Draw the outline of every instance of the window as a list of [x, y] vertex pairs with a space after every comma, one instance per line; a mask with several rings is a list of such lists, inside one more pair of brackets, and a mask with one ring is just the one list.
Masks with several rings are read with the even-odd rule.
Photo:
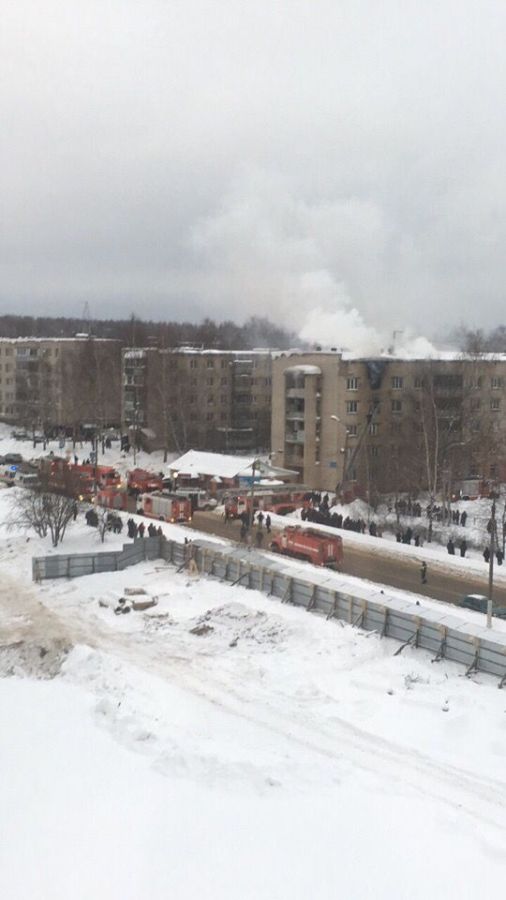
[[376, 423], [371, 422], [369, 425], [369, 434], [372, 435], [377, 435], [378, 431], [378, 424]]
[[421, 389], [423, 386], [423, 378], [417, 375], [414, 379], [414, 388], [417, 389]]
[[207, 368], [214, 368], [214, 359], [207, 358]]
[[357, 426], [356, 424], [352, 424], [347, 426], [347, 433], [349, 437], [356, 437], [357, 435]]
[[214, 383], [214, 379], [213, 377], [209, 377], [208, 379], [207, 377], [207, 385], [212, 386]]
[[228, 384], [228, 380], [227, 377], [222, 377], [221, 380], [221, 385], [226, 385]]
[[393, 389], [402, 389], [403, 387], [403, 377], [399, 376], [393, 376], [391, 380]]
[[194, 369], [197, 368], [198, 364], [198, 360], [196, 359], [191, 359], [190, 362], [190, 368]]
[[346, 406], [346, 412], [349, 414], [357, 414], [358, 410], [358, 402], [356, 401], [347, 401]]
[[347, 390], [358, 390], [358, 377], [354, 376], [349, 376], [347, 379]]
[[227, 396], [225, 395], [221, 395], [220, 400], [221, 404], [225, 405], [227, 402]]
[[391, 433], [394, 434], [400, 434], [402, 430], [402, 423], [397, 421], [395, 421], [391, 423]]
[[220, 414], [220, 418], [222, 422], [225, 422], [227, 419], [227, 413], [225, 412], [223, 412]]
[[209, 404], [213, 404], [214, 400], [214, 398], [212, 394], [209, 394], [207, 398], [207, 403]]
[[379, 447], [377, 446], [372, 446], [371, 449], [371, 455], [374, 459], [375, 458], [379, 457]]
[[492, 377], [491, 380], [491, 386], [492, 390], [497, 390], [503, 387], [503, 381], [501, 377]]
[[498, 411], [500, 408], [500, 398], [495, 397], [491, 399], [490, 403], [490, 407], [492, 411]]
[[481, 406], [481, 399], [479, 398], [472, 398], [471, 401], [471, 409], [474, 410], [478, 410]]
[[391, 403], [391, 407], [392, 413], [399, 414], [402, 412], [402, 401], [400, 400], [392, 400]]
[[190, 404], [194, 404], [196, 401], [196, 395], [194, 394], [190, 394], [189, 397], [189, 402]]
[[210, 422], [214, 420], [214, 415], [212, 412], [208, 412], [206, 415], [206, 419], [209, 423]]

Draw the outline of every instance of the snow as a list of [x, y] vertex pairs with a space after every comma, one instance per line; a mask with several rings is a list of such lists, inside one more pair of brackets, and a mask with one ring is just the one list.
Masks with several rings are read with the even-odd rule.
[[169, 468], [172, 471], [189, 477], [196, 478], [202, 475], [228, 479], [233, 479], [242, 474], [248, 474], [256, 460], [254, 456], [245, 457], [190, 450], [172, 462]]
[[[67, 455], [72, 459], [76, 453], [80, 462], [89, 457], [93, 445], [88, 441], [78, 442], [74, 448], [71, 439], [67, 439], [64, 448], [60, 448], [58, 439], [49, 441], [45, 452], [40, 442], [34, 449], [32, 440], [18, 440], [11, 437], [12, 427], [0, 422], [0, 457], [9, 453], [20, 453], [25, 461], [46, 456], [51, 452], [56, 456], [66, 457]], [[113, 440], [110, 449], [106, 448], [103, 454], [100, 446], [99, 451], [98, 465], [113, 466], [125, 478], [127, 471], [136, 467], [157, 473], [162, 472], [166, 469], [167, 463], [172, 461], [176, 457], [175, 453], [169, 454], [165, 463], [163, 451], [155, 451], [148, 453], [142, 450], [137, 451], [135, 464], [133, 447], [127, 453], [121, 450], [120, 440]]]
[[[34, 584], [30, 580], [31, 554], [48, 552], [48, 542], [14, 531], [0, 530], [0, 769], [4, 776], [0, 817], [0, 892], [10, 900], [139, 900], [191, 900], [335, 900], [336, 896], [364, 900], [473, 898], [484, 893], [499, 897], [506, 877], [506, 696], [495, 680], [482, 674], [466, 679], [461, 667], [409, 648], [394, 657], [398, 644], [290, 606], [251, 590], [206, 578], [188, 576], [157, 560], [119, 572]], [[159, 601], [150, 610], [117, 616], [112, 610], [126, 589], [141, 588]], [[81, 517], [71, 526], [60, 552], [101, 546]], [[20, 488], [0, 490], [0, 522], [5, 521], [7, 507]], [[369, 590], [366, 581], [332, 574], [351, 588]], [[419, 598], [425, 609], [457, 613], [443, 604]], [[124, 543], [124, 535], [107, 535], [105, 548]], [[163, 525], [169, 536], [189, 534], [184, 528]], [[285, 560], [283, 564], [308, 572], [304, 564]], [[472, 622], [482, 618], [468, 610], [459, 612]], [[415, 599], [389, 589], [401, 602]], [[415, 550], [393, 543], [391, 552]]]

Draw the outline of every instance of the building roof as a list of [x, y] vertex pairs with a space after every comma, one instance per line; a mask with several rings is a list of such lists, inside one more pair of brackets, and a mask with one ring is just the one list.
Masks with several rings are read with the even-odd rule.
[[191, 450], [169, 464], [169, 470], [195, 478], [201, 475], [229, 479], [233, 479], [241, 475], [251, 474], [252, 465], [256, 458], [255, 456], [243, 457]]

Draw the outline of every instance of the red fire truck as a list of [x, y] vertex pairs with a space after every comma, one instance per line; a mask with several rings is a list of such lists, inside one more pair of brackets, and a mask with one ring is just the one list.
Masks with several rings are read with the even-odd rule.
[[121, 485], [121, 477], [118, 472], [111, 467], [88, 465], [75, 465], [62, 458], [42, 460], [40, 467], [40, 473], [42, 480], [47, 479], [48, 488], [55, 492], [82, 499], [91, 500], [99, 490], [112, 489], [118, 490]]
[[341, 536], [332, 536], [320, 531], [309, 529], [304, 529], [298, 526], [289, 526], [281, 532], [274, 535], [269, 548], [276, 552], [296, 558], [305, 560], [320, 566], [325, 566], [339, 570], [343, 560], [343, 545]]
[[[285, 515], [294, 511], [298, 508], [309, 507], [310, 503], [308, 488], [302, 485], [282, 485], [274, 487], [263, 486], [255, 487], [253, 497], [253, 507], [255, 511], [261, 509], [265, 512], [270, 512]], [[246, 493], [229, 497], [225, 502], [225, 507], [230, 518], [239, 518], [242, 513], [251, 509], [251, 495]]]
[[163, 485], [163, 479], [161, 475], [138, 468], [136, 468], [128, 472], [128, 490], [130, 494], [135, 495], [157, 491], [162, 491]]
[[141, 495], [138, 499], [138, 512], [146, 516], [173, 523], [190, 522], [192, 518], [192, 512], [190, 500], [166, 492], [157, 491]]

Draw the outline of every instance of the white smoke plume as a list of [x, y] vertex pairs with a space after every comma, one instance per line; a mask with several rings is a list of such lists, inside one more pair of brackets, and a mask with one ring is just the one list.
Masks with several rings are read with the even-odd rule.
[[384, 240], [384, 227], [380, 211], [369, 202], [362, 202], [356, 198], [338, 199], [334, 203], [310, 201], [298, 195], [288, 179], [263, 172], [247, 170], [235, 183], [217, 213], [201, 220], [193, 231], [192, 244], [198, 267], [204, 269], [206, 289], [214, 308], [236, 306], [246, 319], [249, 315], [263, 315], [297, 333], [304, 341], [364, 354], [377, 354], [392, 346], [392, 331], [401, 329], [401, 348], [397, 339], [395, 349], [406, 354], [429, 355], [434, 349], [427, 339], [412, 337], [406, 324], [393, 321], [379, 327], [367, 323], [353, 299], [352, 273], [356, 268], [357, 256], [363, 259], [363, 268], [369, 271], [366, 282], [374, 283], [374, 270], [379, 265], [377, 248]]

